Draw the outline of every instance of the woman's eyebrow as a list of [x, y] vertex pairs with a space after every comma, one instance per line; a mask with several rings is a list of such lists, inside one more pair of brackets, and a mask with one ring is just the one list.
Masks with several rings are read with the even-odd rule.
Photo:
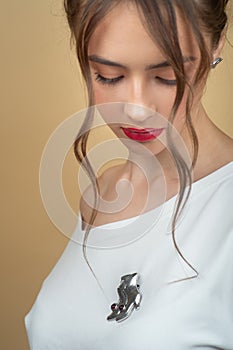
[[88, 56], [89, 60], [93, 62], [99, 63], [105, 65], [110, 66], [124, 68], [128, 68], [125, 65], [109, 60], [97, 55], [90, 55], [92, 56]]
[[[165, 61], [162, 62], [157, 64], [148, 65], [145, 69], [148, 70], [156, 69], [160, 68], [169, 67], [172, 65], [169, 62]], [[183, 63], [190, 62], [192, 62], [196, 60], [196, 58], [192, 56], [188, 56], [190, 57], [183, 57]]]
[[[109, 60], [97, 55], [90, 55], [88, 57], [90, 61], [95, 62], [100, 64], [109, 66], [114, 67], [118, 67], [126, 69], [128, 67], [120, 63]], [[172, 66], [166, 61], [164, 61], [157, 64], [152, 64], [145, 67], [145, 71], [150, 70], [161, 68], [168, 67]], [[183, 57], [183, 63], [194, 61], [196, 58], [192, 56], [188, 56], [190, 57]]]

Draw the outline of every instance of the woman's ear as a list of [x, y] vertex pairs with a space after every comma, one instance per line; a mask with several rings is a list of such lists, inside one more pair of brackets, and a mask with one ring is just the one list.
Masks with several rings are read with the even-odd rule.
[[221, 53], [224, 46], [225, 42], [226, 31], [224, 30], [223, 30], [220, 37], [219, 41], [213, 52], [213, 61], [217, 59], [217, 58], [221, 56]]

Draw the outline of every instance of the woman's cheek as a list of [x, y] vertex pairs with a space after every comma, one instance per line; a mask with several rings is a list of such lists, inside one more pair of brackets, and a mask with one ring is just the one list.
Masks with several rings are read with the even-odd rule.
[[94, 94], [94, 98], [95, 104], [100, 104], [112, 102], [120, 102], [121, 100], [119, 94], [115, 93], [117, 92], [112, 91], [106, 87], [103, 88], [101, 87], [94, 86], [93, 88]]
[[104, 92], [99, 89], [95, 87], [94, 88], [94, 100], [95, 104], [101, 104], [106, 102], [106, 97]]

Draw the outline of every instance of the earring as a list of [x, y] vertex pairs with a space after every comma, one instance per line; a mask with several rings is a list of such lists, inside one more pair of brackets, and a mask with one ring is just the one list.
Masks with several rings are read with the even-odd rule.
[[214, 69], [215, 69], [217, 65], [223, 61], [224, 60], [220, 57], [216, 58], [211, 64], [211, 68]]

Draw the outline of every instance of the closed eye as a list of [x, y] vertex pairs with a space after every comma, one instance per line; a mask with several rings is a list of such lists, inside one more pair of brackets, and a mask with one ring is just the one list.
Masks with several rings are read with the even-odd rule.
[[123, 75], [121, 76], [116, 77], [112, 78], [108, 78], [104, 77], [98, 73], [95, 73], [95, 80], [99, 82], [104, 85], [114, 85], [120, 81], [124, 76]]
[[161, 84], [171, 86], [176, 86], [177, 84], [177, 80], [175, 79], [165, 79], [160, 77], [156, 77], [156, 78]]
[[[103, 76], [98, 73], [95, 73], [95, 80], [99, 82], [104, 85], [114, 85], [116, 84], [124, 78], [124, 76], [122, 75], [117, 77], [111, 78], [107, 78]], [[154, 78], [160, 82], [158, 83], [164, 84], [162, 85], [172, 86], [176, 86], [177, 84], [177, 83], [176, 79], [165, 79], [161, 77], [156, 76], [156, 78]]]

